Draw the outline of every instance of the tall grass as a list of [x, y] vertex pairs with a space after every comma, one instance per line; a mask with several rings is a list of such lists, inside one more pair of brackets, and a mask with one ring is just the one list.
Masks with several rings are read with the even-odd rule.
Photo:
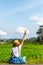
[[[30, 45], [27, 43], [28, 44], [24, 44], [22, 48], [21, 53], [22, 56], [26, 56], [26, 63], [33, 64], [37, 63], [35, 64], [43, 63], [43, 45]], [[10, 57], [10, 50], [12, 47], [12, 43], [7, 43], [3, 44], [0, 44], [0, 63], [6, 63]]]

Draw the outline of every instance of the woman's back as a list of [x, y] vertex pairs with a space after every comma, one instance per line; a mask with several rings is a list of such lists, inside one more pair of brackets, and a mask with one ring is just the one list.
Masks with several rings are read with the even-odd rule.
[[12, 57], [19, 57], [21, 54], [21, 46], [19, 46], [21, 45], [14, 47], [11, 49], [11, 53]]

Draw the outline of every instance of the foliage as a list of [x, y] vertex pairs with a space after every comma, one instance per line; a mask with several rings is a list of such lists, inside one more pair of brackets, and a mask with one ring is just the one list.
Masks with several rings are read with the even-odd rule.
[[[36, 64], [41, 63], [43, 63], [43, 45], [31, 45], [33, 44], [29, 45], [31, 44], [25, 42], [22, 48], [22, 54], [21, 52], [22, 56], [26, 56], [26, 59], [27, 63], [31, 64], [35, 64], [36, 62]], [[12, 47], [12, 43], [7, 43], [3, 44], [0, 44], [0, 63], [6, 63], [10, 57], [10, 50]]]

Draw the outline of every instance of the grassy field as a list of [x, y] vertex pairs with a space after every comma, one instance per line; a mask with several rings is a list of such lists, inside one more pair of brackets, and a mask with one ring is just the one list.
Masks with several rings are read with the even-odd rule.
[[[38, 64], [43, 63], [43, 45], [30, 45], [27, 43], [28, 44], [24, 44], [22, 48], [22, 54], [21, 52], [22, 56], [26, 56], [26, 60], [27, 62], [25, 63], [34, 64]], [[6, 63], [8, 60], [10, 56], [10, 49], [12, 48], [12, 44], [11, 43], [8, 43], [4, 44], [0, 44], [0, 63]]]

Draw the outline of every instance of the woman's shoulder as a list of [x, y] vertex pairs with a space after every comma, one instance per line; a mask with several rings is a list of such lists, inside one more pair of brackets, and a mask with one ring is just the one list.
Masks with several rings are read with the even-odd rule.
[[13, 48], [11, 48], [11, 51], [15, 49]]
[[14, 48], [11, 48], [10, 51], [13, 52], [14, 50]]
[[16, 48], [14, 47], [10, 49], [14, 50]]

